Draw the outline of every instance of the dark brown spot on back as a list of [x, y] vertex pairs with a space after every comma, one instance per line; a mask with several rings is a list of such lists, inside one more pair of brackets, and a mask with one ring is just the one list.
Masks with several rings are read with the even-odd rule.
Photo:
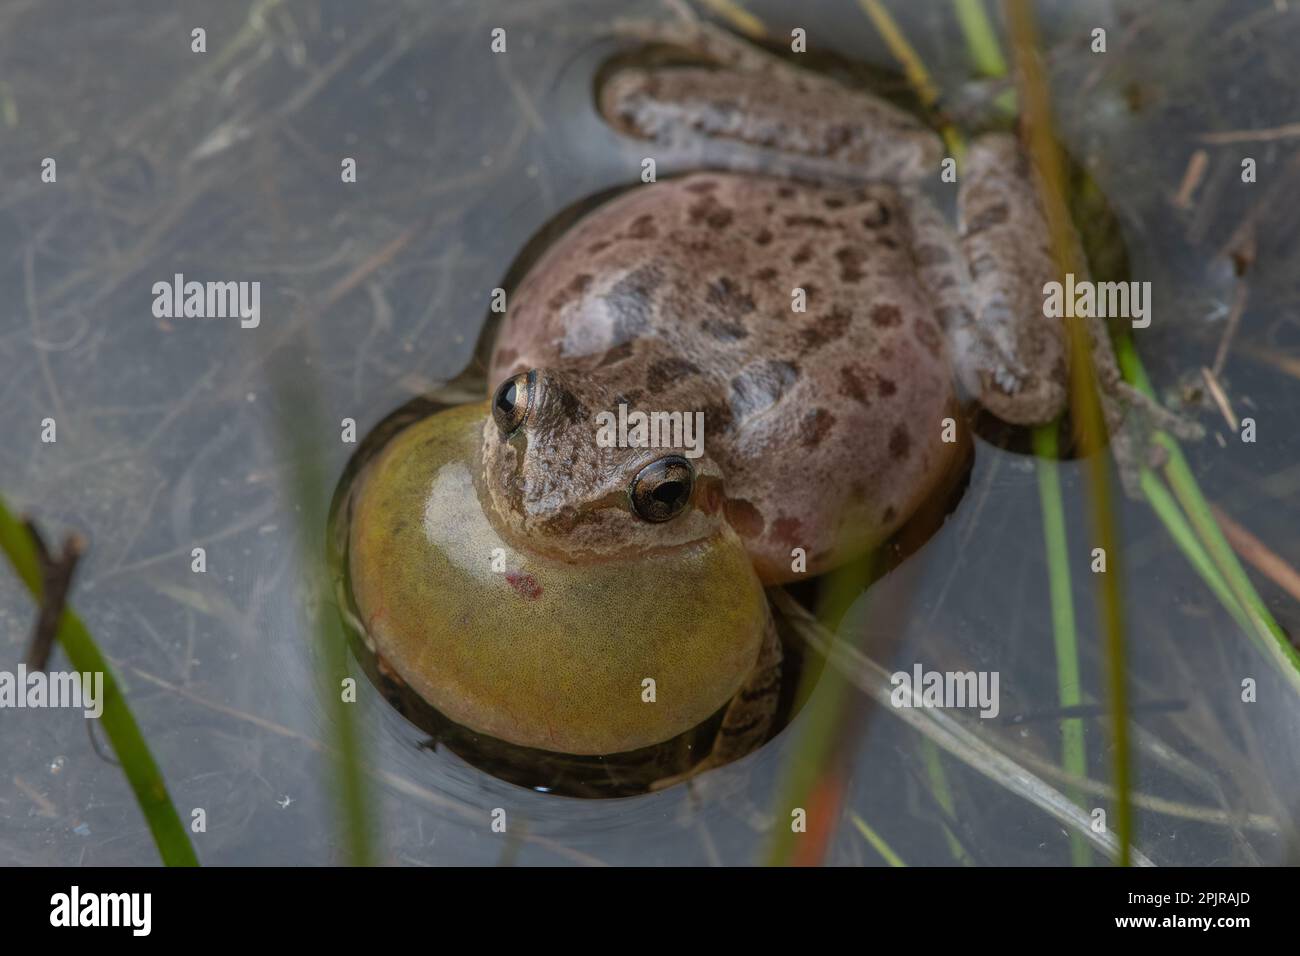
[[548, 300], [547, 308], [552, 311], [557, 311], [570, 302], [578, 298], [590, 285], [592, 281], [592, 276], [588, 274], [580, 274], [573, 277], [567, 285]]
[[840, 368], [840, 382], [839, 393], [860, 403], [865, 406], [870, 406], [870, 388], [874, 385], [877, 396], [887, 398], [897, 393], [897, 386], [892, 380], [882, 377], [873, 371], [865, 371], [850, 364]]
[[818, 408], [806, 413], [800, 423], [800, 440], [803, 447], [810, 448], [815, 447], [821, 443], [832, 427], [835, 421], [834, 415], [824, 409]]
[[840, 382], [839, 393], [865, 406], [870, 405], [866, 387], [860, 372], [852, 366], [843, 366], [840, 370]]
[[821, 347], [844, 336], [852, 322], [852, 314], [844, 308], [835, 306], [827, 314], [817, 317], [811, 325], [800, 330], [799, 336], [805, 352]]
[[866, 256], [861, 249], [845, 245], [836, 251], [835, 256], [841, 267], [840, 276], [841, 280], [847, 283], [856, 283], [866, 276], [862, 267], [866, 260]]
[[658, 231], [652, 215], [648, 214], [643, 214], [632, 221], [628, 230], [628, 237], [635, 239], [652, 239], [657, 237]]
[[904, 460], [910, 452], [911, 442], [910, 435], [905, 425], [897, 424], [891, 431], [888, 442], [888, 449], [891, 457], [897, 460]]
[[871, 205], [867, 210], [862, 220], [863, 227], [870, 229], [881, 228], [889, 223], [891, 218], [889, 208], [883, 203], [875, 199], [870, 200]]
[[692, 222], [697, 224], [703, 222], [710, 228], [716, 230], [724, 229], [733, 222], [734, 215], [732, 211], [724, 206], [712, 195], [708, 195], [691, 206], [688, 211]]
[[805, 215], [789, 215], [784, 218], [785, 225], [788, 227], [808, 227], [818, 229], [827, 229], [830, 225], [827, 220], [819, 216]]
[[897, 306], [888, 304], [876, 304], [870, 314], [870, 320], [873, 325], [882, 328], [896, 327], [902, 323], [902, 312]]
[[698, 373], [700, 369], [689, 361], [679, 357], [670, 357], [653, 362], [647, 370], [646, 387], [652, 395], [663, 391], [665, 387], [681, 378]]

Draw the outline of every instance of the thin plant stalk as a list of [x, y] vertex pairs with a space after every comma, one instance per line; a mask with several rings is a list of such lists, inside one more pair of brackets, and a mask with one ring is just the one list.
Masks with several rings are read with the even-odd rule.
[[997, 36], [981, 0], [953, 0], [953, 6], [967, 44], [967, 49], [976, 72], [983, 76], [999, 78], [1007, 76], [1008, 69]]
[[337, 611], [329, 601], [328, 575], [324, 566], [324, 533], [327, 521], [326, 479], [320, 456], [309, 442], [308, 435], [327, 433], [314, 379], [294, 376], [282, 369], [271, 380], [280, 401], [276, 422], [289, 465], [289, 495], [297, 504], [296, 523], [304, 590], [314, 598], [307, 605], [316, 652], [317, 680], [321, 701], [330, 718], [334, 740], [329, 756], [347, 862], [357, 867], [374, 863], [374, 850], [371, 839], [370, 792], [362, 764], [362, 730], [357, 713], [358, 704], [345, 701], [342, 691], [343, 680], [350, 677], [346, 641]]
[[856, 813], [850, 813], [850, 819], [859, 832], [872, 847], [890, 866], [901, 868], [907, 865], [897, 853], [889, 846], [885, 840]]
[[[1130, 798], [1131, 781], [1126, 660], [1119, 539], [1108, 460], [1100, 453], [1107, 440], [1088, 331], [1081, 320], [1067, 322], [1070, 339], [1070, 410], [1080, 439], [1088, 481], [1091, 540], [1107, 556], [1108, 572], [1097, 576], [1098, 617], [1103, 632], [1111, 725], [1113, 774], [1118, 801], [1115, 809], [1116, 833], [1121, 849], [1120, 865], [1131, 863], [1133, 816]], [[1026, 0], [1005, 0], [1006, 17], [1010, 30], [1028, 151], [1032, 165], [1038, 174], [1054, 259], [1060, 274], [1083, 273], [1067, 204], [1063, 162], [1053, 134], [1047, 84], [1039, 54], [1040, 46], [1031, 6]]]
[[[164, 864], [168, 866], [198, 866], [198, 860], [180, 816], [171, 799], [161, 772], [126, 701], [121, 685], [108, 662], [78, 615], [68, 606], [59, 621], [56, 638], [75, 672], [103, 673], [103, 709], [99, 721], [133, 792]], [[0, 545], [18, 577], [37, 601], [41, 600], [43, 587], [35, 545], [27, 528], [11, 514], [4, 502], [0, 499]]]
[[[1162, 470], [1169, 485], [1191, 522], [1199, 548], [1195, 556], [1184, 546], [1184, 553], [1242, 628], [1268, 658], [1274, 662], [1293, 689], [1300, 693], [1300, 656], [1267, 608], [1222, 532], [1179, 446], [1171, 436], [1159, 432], [1155, 438], [1169, 456]], [[1149, 396], [1154, 396], [1154, 391], [1129, 336], [1121, 336], [1116, 344], [1118, 362], [1126, 379]], [[1223, 598], [1224, 590], [1232, 596], [1231, 602]]]
[[942, 821], [945, 839], [953, 857], [966, 866], [974, 865], [974, 861], [948, 823], [948, 819], [955, 819], [956, 815], [954, 797], [942, 761], [942, 756], [938, 747], [929, 737], [922, 739], [922, 752], [932, 793], [947, 818]]
[[[1078, 649], [1070, 581], [1068, 548], [1063, 517], [1064, 509], [1056, 460], [1056, 423], [1037, 429], [1034, 436], [1039, 468], [1040, 501], [1044, 517], [1045, 539], [1050, 579], [1054, 643], [1057, 660], [1059, 693], [1062, 708], [1079, 703], [1079, 670]], [[987, 76], [998, 77], [1006, 75], [1007, 65], [981, 0], [953, 0], [976, 70]], [[938, 98], [925, 66], [896, 24], [879, 3], [862, 3], [896, 58], [902, 63], [920, 98], [929, 106]], [[1062, 721], [1063, 765], [1077, 776], [1087, 776], [1082, 722], [1075, 718]], [[1086, 842], [1076, 833], [1071, 833], [1072, 861], [1077, 865], [1087, 865], [1092, 856]], [[951, 127], [945, 127], [944, 138], [959, 163], [965, 147], [963, 137]], [[932, 778], [935, 767], [942, 774], [942, 765], [936, 760], [928, 761]], [[1071, 794], [1082, 806], [1082, 793]]]
[[[1080, 668], [1068, 546], [1058, 460], [1058, 424], [1054, 423], [1034, 429], [1033, 438], [1045, 540], [1058, 686], [1058, 700], [1063, 709], [1081, 704]], [[1060, 724], [1063, 767], [1074, 776], [1087, 777], [1087, 767], [1083, 721], [1077, 718], [1064, 718]], [[1092, 858], [1090, 848], [1078, 834], [1071, 832], [1071, 861], [1077, 866], [1089, 865]], [[1076, 789], [1067, 792], [1080, 806], [1084, 806], [1084, 793]]]

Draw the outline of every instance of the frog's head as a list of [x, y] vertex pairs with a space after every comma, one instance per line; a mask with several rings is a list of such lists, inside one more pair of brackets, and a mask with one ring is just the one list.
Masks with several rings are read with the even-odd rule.
[[632, 408], [627, 398], [598, 377], [540, 368], [518, 373], [498, 384], [491, 401], [491, 419], [484, 424], [482, 456], [485, 489], [504, 535], [530, 550], [574, 561], [597, 560], [683, 546], [716, 534], [722, 522], [722, 479], [718, 467], [703, 454], [703, 414], [685, 409], [648, 412]]
[[[697, 726], [735, 695], [754, 666], [768, 614], [764, 592], [743, 544], [712, 503], [708, 487], [718, 476], [703, 458], [687, 459], [683, 449], [605, 449], [596, 444], [591, 424], [555, 410], [596, 397], [548, 372], [516, 379], [515, 396], [502, 389], [494, 401], [445, 409], [398, 432], [361, 472], [351, 493], [348, 561], [352, 596], [368, 642], [391, 672], [441, 713], [463, 726], [514, 744], [569, 754], [613, 754], [658, 744]], [[584, 549], [581, 558], [565, 552], [569, 543]]]

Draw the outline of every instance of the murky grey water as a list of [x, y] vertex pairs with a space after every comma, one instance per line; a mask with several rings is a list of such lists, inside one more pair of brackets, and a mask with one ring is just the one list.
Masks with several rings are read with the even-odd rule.
[[[589, 107], [593, 71], [614, 47], [599, 38], [612, 19], [644, 5], [613, 2], [317, 2], [87, 4], [68, 0], [0, 0], [0, 492], [51, 530], [76, 528], [90, 540], [73, 601], [118, 672], [183, 817], [204, 807], [209, 829], [194, 838], [203, 863], [326, 863], [340, 858], [321, 747], [330, 730], [314, 689], [294, 538], [295, 515], [268, 369], [317, 380], [324, 424], [301, 423], [332, 484], [350, 454], [334, 423], [351, 416], [362, 433], [400, 403], [458, 372], [469, 358], [490, 291], [534, 232], [565, 205], [634, 177], [642, 150], [609, 132]], [[1206, 1], [1182, 4], [1057, 4], [1043, 11], [1061, 133], [1101, 183], [1124, 223], [1134, 277], [1154, 282], [1157, 314], [1137, 345], [1157, 386], [1174, 395], [1214, 359], [1232, 295], [1225, 249], [1242, 223], [1254, 224], [1250, 303], [1221, 377], [1237, 412], [1258, 420], [1259, 442], [1244, 446], [1213, 409], [1202, 412], [1212, 436], [1188, 453], [1207, 496], [1294, 566], [1300, 563], [1300, 443], [1297, 439], [1296, 137], [1201, 144], [1203, 131], [1279, 127], [1298, 115], [1293, 69], [1300, 14], [1284, 4]], [[1144, 505], [1125, 504], [1122, 515], [1133, 700], [1178, 707], [1135, 717], [1154, 742], [1138, 754], [1137, 788], [1160, 802], [1139, 813], [1138, 846], [1159, 863], [1283, 861], [1300, 773], [1297, 701], [1215, 601]], [[514, 788], [436, 753], [362, 682], [366, 743], [377, 799], [375, 826], [386, 860], [407, 863], [745, 863], [762, 858], [768, 817], [785, 826], [775, 781], [809, 729], [802, 720], [694, 803], [683, 789], [624, 801], [573, 801]], [[924, 550], [871, 594], [900, 622], [896, 664], [1000, 671], [1003, 712], [1041, 715], [1020, 725], [982, 721], [976, 731], [1048, 763], [1057, 759], [1056, 686], [1037, 482], [1028, 459], [982, 445], [962, 506]], [[82, 718], [68, 711], [0, 712], [0, 863], [153, 863], [157, 856], [121, 772], [96, 754]], [[827, 857], [836, 863], [881, 862], [852, 821], [861, 818], [909, 864], [953, 862], [942, 803], [921, 738], [888, 712], [875, 712], [862, 739]], [[976, 863], [1069, 863], [1070, 845], [1059, 823], [962, 764], [942, 757], [952, 808], [949, 830]], [[261, 327], [243, 331], [236, 320], [154, 319], [151, 286], [174, 275], [262, 281]], [[847, 58], [889, 67], [890, 55], [853, 2], [751, 3], [777, 36], [796, 25]], [[949, 3], [897, 4], [900, 21], [944, 89], [957, 90], [970, 71]], [[1104, 697], [1104, 674], [1086, 562], [1074, 562], [1085, 698]], [[20, 660], [33, 616], [29, 598], [0, 573], [0, 662]], [[1063, 466], [1070, 542], [1087, 552], [1080, 471]], [[1297, 599], [1255, 574], [1269, 608], [1293, 634], [1300, 626]], [[1090, 777], [1109, 779], [1106, 723], [1086, 719]], [[1172, 202], [1194, 150], [1207, 149], [1208, 171], [1185, 209]], [[1085, 36], [1094, 25], [1109, 27], [1109, 53], [1090, 54]], [[489, 54], [488, 32], [506, 27], [509, 55]], [[339, 183], [340, 157], [357, 157], [358, 184]], [[189, 53], [189, 30], [206, 27], [209, 53]], [[38, 181], [44, 156], [58, 159], [58, 185]], [[1240, 157], [1258, 160], [1258, 183], [1240, 183]], [[492, 833], [489, 812], [506, 808], [511, 835]], [[1257, 703], [1239, 701], [1244, 677], [1260, 682]], [[58, 420], [57, 444], [40, 442], [40, 421]], [[207, 549], [208, 573], [190, 572], [193, 547]], [[1187, 817], [1227, 811], [1232, 825]]]

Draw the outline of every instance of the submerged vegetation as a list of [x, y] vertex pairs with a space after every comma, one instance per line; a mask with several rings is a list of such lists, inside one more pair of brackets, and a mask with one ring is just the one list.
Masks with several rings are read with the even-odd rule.
[[[563, 80], [578, 38], [559, 30], [555, 54], [476, 76], [493, 88], [443, 86], [426, 75], [448, 23], [424, 4], [396, 2], [361, 20], [325, 0], [263, 0], [210, 15], [213, 52], [198, 64], [174, 56], [165, 93], [106, 116], [117, 127], [94, 146], [86, 114], [40, 109], [41, 64], [14, 54], [0, 83], [0, 122], [23, 160], [83, 140], [89, 155], [58, 200], [18, 187], [0, 206], [17, 227], [9, 278], [23, 293], [32, 346], [2, 345], [0, 363], [32, 365], [15, 423], [50, 405], [84, 442], [69, 459], [4, 463], [2, 484], [35, 513], [93, 527], [92, 558], [73, 596], [101, 643], [69, 606], [57, 639], [73, 668], [107, 673], [104, 731], [164, 863], [253, 859], [443, 862], [479, 860], [617, 862], [656, 852], [731, 862], [814, 863], [1277, 862], [1294, 807], [1296, 748], [1272, 740], [1300, 714], [1300, 659], [1287, 631], [1300, 625], [1295, 587], [1295, 439], [1273, 456], [1226, 463], [1160, 434], [1165, 462], [1140, 477], [1149, 514], [1134, 518], [1114, 492], [1089, 362], [1076, 363], [1070, 429], [1040, 428], [1031, 438], [1040, 530], [1022, 540], [1034, 578], [1010, 568], [1005, 580], [972, 568], [970, 588], [1019, 588], [1025, 599], [942, 615], [953, 579], [896, 582], [886, 595], [863, 590], [881, 574], [882, 555], [831, 574], [816, 595], [774, 593], [785, 622], [827, 663], [797, 725], [718, 785], [640, 799], [679, 803], [683, 813], [601, 810], [483, 781], [392, 718], [347, 704], [339, 688], [353, 673], [320, 562], [328, 489], [351, 449], [337, 445], [336, 419], [368, 422], [455, 372], [469, 354], [480, 298], [457, 290], [490, 287], [535, 226], [566, 200], [627, 177], [620, 167], [569, 175], [551, 114], [590, 108], [583, 100], [542, 99], [536, 75]], [[959, 99], [947, 93], [955, 56], [931, 63], [914, 47], [956, 49], [1004, 123], [1019, 115], [1046, 193], [1062, 273], [1069, 272], [1071, 212], [1098, 274], [1111, 266], [1115, 232], [1079, 216], [1099, 187], [1066, 169], [1056, 138], [1084, 143], [1079, 165], [1093, 167], [1099, 149], [1074, 117], [1061, 132], [1051, 118], [1048, 77], [1061, 61], [1086, 95], [1148, 111], [1162, 96], [1204, 99], [1192, 121], [1228, 127], [1267, 121], [1211, 97], [1215, 74], [1194, 81], [1196, 39], [1157, 36], [1152, 13], [1136, 12], [1111, 34], [1111, 64], [1139, 54], [1155, 67], [1117, 66], [1114, 90], [1068, 41], [1046, 48], [1025, 1], [952, 0], [948, 45], [896, 20], [881, 0], [844, 0], [841, 16], [870, 24], [903, 73], [912, 95], [960, 158]], [[1220, 353], [1191, 379], [1128, 333], [1115, 338], [1125, 380], [1154, 396], [1138, 347], [1157, 378], [1195, 401], [1208, 394], [1232, 425], [1250, 377], [1269, 371], [1273, 402], [1296, 389], [1294, 288], [1269, 286], [1255, 265], [1277, 187], [1262, 184], [1247, 204], [1229, 198], [1236, 156], [1171, 189], [1147, 167], [1122, 180], [1178, 201], [1197, 253], [1214, 244], [1254, 288], [1260, 323], [1242, 323], [1240, 300], [1221, 329], [1192, 322], [1204, 300], [1166, 298], [1156, 323], [1187, 323], [1160, 345], [1217, 344]], [[90, 331], [85, 312], [148, 314], [136, 287], [182, 270], [194, 275], [215, 264], [270, 278], [257, 341], [157, 321], [105, 342]], [[979, 660], [995, 640], [1019, 723], [977, 722], [939, 711], [890, 708], [889, 661], [904, 630], [955, 661]], [[1300, 39], [1300, 27], [1204, 0], [1186, 6], [1186, 37], [1240, 36], [1275, 27], [1279, 49]], [[991, 470], [967, 491], [963, 545], [976, 550], [1001, 533]], [[0, 506], [0, 542], [23, 587], [41, 601], [36, 544], [16, 518]], [[710, 0], [700, 5], [757, 41], [782, 37], [765, 4]], [[193, 586], [181, 566], [192, 539], [217, 552], [230, 578]], [[2, 822], [0, 840], [41, 861], [76, 859], [60, 830], [48, 849]], [[361, 153], [365, 200], [337, 194], [336, 152]], [[190, 805], [221, 803], [209, 849], [184, 824]], [[1271, 268], [1283, 272], [1294, 258], [1292, 224], [1274, 225]], [[1233, 54], [1215, 70], [1255, 70], [1266, 89], [1279, 61]], [[129, 368], [147, 355], [149, 374], [119, 386], [91, 374], [92, 365]], [[508, 29], [535, 30], [553, 3], [498, 13]], [[482, 849], [492, 809], [511, 814], [510, 841]], [[1259, 714], [1230, 708], [1244, 676], [1261, 683]], [[0, 37], [30, 35], [27, 10], [0, 8]], [[469, 128], [486, 95], [504, 104], [491, 131]], [[147, 861], [96, 833], [98, 859]], [[186, 13], [159, 10], [159, 34], [188, 32]], [[1272, 152], [1272, 175], [1294, 190], [1296, 164]], [[23, 754], [16, 776], [50, 763], [42, 742]], [[1122, 123], [1113, 150], [1140, 154], [1140, 137]], [[873, 790], [861, 754], [876, 756], [888, 795]], [[1106, 574], [1086, 571], [1093, 546], [1110, 558]], [[114, 787], [103, 773], [84, 771], [95, 796]], [[808, 811], [807, 832], [791, 831], [789, 807]], [[197, 719], [210, 739], [197, 749], [184, 732]], [[1151, 204], [1124, 196], [1126, 225]], [[1253, 142], [1268, 150], [1294, 149], [1282, 134]], [[98, 37], [121, 30], [107, 18], [88, 24]], [[470, 69], [447, 50], [436, 70]], [[179, 802], [199, 779], [212, 797]], [[1037, 848], [1064, 827], [1069, 847]], [[1228, 142], [1205, 129], [1197, 142], [1212, 149]], [[75, 239], [89, 212], [94, 241]], [[314, 639], [276, 651], [305, 628]], [[1170, 89], [1151, 88], [1163, 61]], [[330, 800], [305, 797], [324, 779]], [[150, 617], [168, 633], [149, 644]], [[1150, 592], [1123, 591], [1140, 574]], [[458, 117], [439, 100], [465, 99]], [[1029, 804], [1035, 820], [1009, 824]], [[6, 182], [29, 179], [5, 164]]]

